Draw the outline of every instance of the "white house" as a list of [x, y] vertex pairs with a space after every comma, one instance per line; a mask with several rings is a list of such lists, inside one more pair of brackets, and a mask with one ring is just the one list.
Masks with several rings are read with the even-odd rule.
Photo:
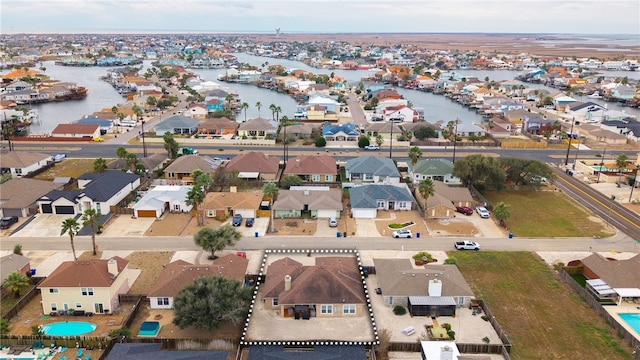
[[1, 173], [10, 173], [12, 177], [19, 177], [24, 176], [36, 171], [53, 162], [53, 155], [18, 151], [14, 151], [12, 152], [4, 153], [0, 158], [0, 169]]
[[181, 212], [185, 213], [191, 211], [194, 206], [186, 204], [186, 197], [188, 192], [192, 186], [177, 186], [163, 185], [157, 186], [149, 190], [133, 207], [135, 217], [152, 217], [159, 218], [167, 210], [170, 212]]

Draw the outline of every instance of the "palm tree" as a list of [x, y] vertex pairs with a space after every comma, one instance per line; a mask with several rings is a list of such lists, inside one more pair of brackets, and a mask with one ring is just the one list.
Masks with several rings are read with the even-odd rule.
[[234, 99], [234, 96], [231, 94], [227, 94], [225, 98], [225, 101], [227, 101], [227, 106], [229, 110], [231, 107], [231, 103]]
[[244, 120], [246, 123], [247, 119], [247, 109], [249, 108], [249, 104], [245, 102], [243, 102], [240, 107], [240, 109], [244, 111]]
[[188, 191], [187, 196], [186, 203], [195, 207], [197, 214], [197, 221], [199, 226], [204, 226], [204, 214], [202, 211], [202, 203], [204, 202], [207, 193], [212, 183], [211, 175], [200, 170], [195, 170], [192, 175], [194, 182], [192, 188]]
[[80, 229], [79, 223], [73, 218], [68, 218], [62, 222], [61, 235], [62, 235], [68, 232], [70, 239], [71, 246], [73, 254], [74, 260], [78, 260], [77, 259], [75, 251], [74, 238], [78, 233]]
[[417, 163], [418, 159], [422, 156], [422, 153], [419, 147], [415, 146], [409, 149], [408, 156], [410, 158], [412, 166], [413, 166]]
[[384, 139], [382, 135], [380, 134], [378, 134], [375, 140], [376, 144], [380, 147], [384, 143]]
[[83, 226], [90, 225], [91, 230], [92, 244], [93, 256], [97, 255], [96, 242], [95, 244], [96, 227], [99, 228], [100, 224], [98, 224], [98, 220], [101, 216], [101, 213], [95, 209], [91, 208], [86, 210], [85, 210], [83, 214], [81, 219], [83, 223]]
[[431, 179], [427, 178], [419, 182], [418, 189], [418, 191], [420, 194], [424, 199], [423, 209], [425, 213], [425, 219], [427, 216], [427, 201], [429, 197], [434, 195], [435, 193], [435, 188], [433, 183]]
[[138, 161], [137, 155], [133, 153], [128, 153], [125, 158], [126, 163], [129, 168], [131, 172], [134, 172], [136, 168]]
[[276, 116], [276, 121], [279, 122], [280, 120], [279, 114], [283, 111], [282, 110], [280, 106], [276, 106], [273, 111], [274, 111], [274, 112]]
[[503, 227], [505, 224], [505, 220], [510, 217], [509, 207], [504, 202], [500, 202], [493, 208], [494, 215], [500, 222], [500, 223]]
[[262, 106], [261, 102], [258, 101], [255, 105], [255, 106], [258, 110], [258, 118], [262, 117], [260, 115], [260, 111]]
[[107, 170], [108, 166], [108, 165], [105, 159], [103, 158], [96, 158], [93, 164], [93, 171], [97, 173], [103, 173]]
[[20, 290], [21, 288], [29, 286], [30, 283], [28, 277], [18, 271], [15, 271], [9, 274], [8, 274], [2, 285], [3, 288], [10, 289], [14, 294], [15, 299], [20, 297]]
[[621, 181], [622, 174], [622, 170], [627, 168], [628, 160], [628, 156], [624, 153], [620, 153], [616, 159], [616, 165], [619, 170], [619, 181]]
[[271, 203], [270, 209], [271, 221], [271, 232], [275, 232], [275, 226], [273, 216], [273, 204], [275, 197], [277, 197], [279, 190], [276, 184], [272, 182], [268, 182], [270, 183], [265, 183], [263, 186], [263, 196], [269, 198]]
[[136, 116], [136, 120], [141, 120], [142, 115], [144, 112], [140, 106], [136, 105], [135, 104], [132, 108], [133, 111]]
[[275, 120], [275, 111], [276, 105], [274, 104], [270, 104], [269, 108], [272, 112], [272, 120]]

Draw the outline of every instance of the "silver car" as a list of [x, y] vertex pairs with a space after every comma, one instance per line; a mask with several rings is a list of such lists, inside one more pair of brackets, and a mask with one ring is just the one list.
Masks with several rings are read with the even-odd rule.
[[476, 206], [476, 211], [481, 218], [489, 218], [490, 216], [490, 212], [483, 206], [478, 206], [477, 208]]

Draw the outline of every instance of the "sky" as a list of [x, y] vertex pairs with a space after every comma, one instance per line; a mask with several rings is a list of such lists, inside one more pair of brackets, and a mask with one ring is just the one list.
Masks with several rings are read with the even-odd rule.
[[27, 33], [273, 33], [277, 27], [284, 33], [504, 33], [635, 34], [640, 37], [640, 0], [563, 0], [510, 0], [496, 1], [474, 0], [431, 0], [413, 1], [391, 0], [298, 0], [292, 1], [186, 0], [1, 0], [0, 5], [0, 32], [4, 34]]

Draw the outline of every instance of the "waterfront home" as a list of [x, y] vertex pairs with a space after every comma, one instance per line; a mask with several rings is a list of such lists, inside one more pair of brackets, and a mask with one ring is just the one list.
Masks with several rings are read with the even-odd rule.
[[244, 179], [257, 179], [265, 181], [278, 181], [277, 177], [281, 160], [277, 157], [269, 156], [262, 152], [250, 151], [252, 152], [242, 153], [233, 157], [225, 166], [225, 172], [228, 177], [236, 177]]
[[187, 193], [191, 190], [192, 186], [184, 186], [158, 185], [147, 191], [133, 206], [134, 218], [151, 217], [158, 219], [167, 211], [171, 213], [188, 213], [192, 210], [193, 206], [186, 203], [187, 199]]
[[188, 117], [181, 115], [175, 115], [168, 118], [155, 125], [154, 130], [157, 136], [161, 136], [167, 132], [174, 134], [192, 134], [196, 132], [199, 124], [199, 120]]
[[351, 317], [368, 315], [365, 304], [366, 302], [359, 269], [355, 257], [339, 256], [314, 256], [315, 265], [305, 265], [289, 257], [281, 258], [267, 265], [265, 282], [258, 287], [266, 310], [275, 310], [279, 316], [294, 319], [307, 319], [315, 317]]
[[224, 110], [224, 101], [223, 99], [213, 98], [214, 99], [205, 100], [205, 105], [208, 111], [209, 112], [213, 112], [220, 111]]
[[63, 190], [52, 190], [37, 200], [40, 213], [47, 214], [70, 215], [81, 215], [86, 209], [93, 209], [99, 212], [103, 215], [109, 214], [111, 207], [115, 207], [121, 201], [140, 186], [140, 177], [137, 175], [116, 170], [108, 170], [102, 173], [86, 173], [78, 178], [78, 189], [69, 191]]
[[0, 184], [0, 217], [14, 216], [21, 217], [28, 217], [37, 213], [38, 209], [37, 200], [41, 197], [53, 190], [58, 190], [62, 189], [63, 185], [48, 181], [18, 177]]
[[599, 104], [589, 101], [587, 102], [576, 102], [568, 105], [570, 106], [564, 111], [572, 117], [581, 118], [585, 118], [588, 120], [593, 120], [597, 119], [602, 120], [602, 118], [606, 109], [605, 107]]
[[338, 141], [357, 141], [359, 136], [361, 135], [359, 130], [354, 123], [345, 123], [344, 124], [334, 125], [324, 125], [322, 129], [322, 134], [327, 142]]
[[547, 132], [552, 133], [553, 131], [553, 121], [549, 119], [545, 119], [537, 115], [531, 114], [529, 116], [525, 117], [522, 129], [522, 132], [532, 134], [543, 135]]
[[630, 140], [637, 143], [640, 139], [640, 122], [632, 118], [628, 118], [620, 121], [615, 120], [611, 120], [603, 121], [600, 125], [601, 129], [611, 131], [627, 137]]
[[414, 122], [418, 121], [419, 116], [417, 111], [405, 105], [398, 105], [396, 106], [389, 106], [383, 109], [382, 113], [383, 121], [400, 122]]
[[286, 126], [286, 130], [283, 131], [286, 132], [288, 138], [293, 135], [296, 139], [303, 139], [310, 138], [313, 132], [314, 128], [317, 128], [317, 126], [312, 124], [307, 123], [298, 124]]
[[220, 118], [208, 118], [200, 121], [198, 128], [198, 134], [203, 135], [234, 135], [239, 127], [238, 123], [229, 119], [225, 117]]
[[211, 192], [207, 193], [203, 203], [202, 208], [206, 217], [215, 218], [222, 220], [226, 219], [237, 214], [245, 218], [255, 218], [258, 210], [263, 200], [261, 191], [254, 191], [238, 192], [235, 186], [231, 186], [229, 192]]
[[339, 103], [333, 99], [327, 96], [323, 96], [317, 93], [310, 97], [307, 103], [309, 107], [318, 105], [326, 108], [327, 112], [336, 112]]
[[64, 261], [48, 276], [39, 285], [43, 314], [59, 315], [58, 314], [84, 315], [88, 313], [97, 314], [108, 314], [119, 308], [119, 295], [127, 293], [130, 287], [128, 261], [118, 256], [107, 259], [94, 259], [82, 261]]
[[481, 137], [485, 136], [485, 130], [481, 127], [474, 124], [462, 123], [457, 124], [456, 133], [459, 137], [467, 138], [471, 136]]
[[243, 123], [239, 125], [238, 130], [238, 136], [242, 137], [253, 138], [263, 138], [268, 135], [275, 136], [277, 127], [275, 126], [273, 122], [264, 118], [254, 118]]
[[244, 283], [247, 267], [250, 260], [233, 254], [229, 254], [213, 260], [211, 264], [201, 264], [195, 265], [183, 260], [178, 260], [165, 265], [147, 295], [151, 309], [173, 309], [174, 299], [183, 288], [191, 284], [197, 279], [201, 277], [210, 277], [219, 276], [235, 280]]
[[277, 218], [300, 218], [304, 216], [309, 216], [312, 218], [339, 218], [343, 209], [342, 196], [342, 191], [338, 189], [331, 189], [327, 187], [308, 187], [302, 190], [279, 190], [278, 198], [273, 205], [274, 216]]
[[191, 155], [184, 155], [172, 160], [174, 161], [164, 169], [164, 174], [165, 182], [170, 185], [190, 185], [193, 183], [193, 179], [192, 175], [194, 171], [199, 170], [212, 176], [213, 176], [217, 168], [221, 165], [222, 161], [219, 159], [213, 159], [207, 156]]
[[349, 195], [352, 211], [353, 218], [376, 218], [377, 214], [377, 210], [384, 210], [407, 211], [411, 210], [415, 201], [406, 184], [368, 184], [353, 187], [349, 189]]
[[306, 120], [313, 121], [338, 121], [338, 114], [332, 111], [329, 111], [326, 106], [316, 105], [310, 105], [305, 108], [306, 116]]
[[563, 111], [567, 108], [569, 104], [576, 102], [577, 100], [571, 97], [566, 95], [562, 92], [558, 92], [556, 93], [550, 94], [550, 96], [553, 102], [555, 110]]
[[618, 131], [615, 132], [605, 129], [600, 128], [600, 125], [584, 124], [579, 127], [574, 128], [574, 132], [588, 139], [596, 142], [600, 142], [612, 145], [622, 145], [627, 143], [627, 138], [625, 135], [621, 135]]
[[390, 183], [400, 183], [401, 175], [392, 159], [386, 157], [372, 156], [361, 156], [347, 160], [344, 167], [346, 179], [350, 182], [357, 182]]
[[206, 105], [197, 103], [195, 104], [190, 104], [184, 112], [183, 115], [188, 116], [193, 118], [204, 119], [209, 112], [209, 110]]
[[287, 163], [282, 176], [292, 175], [296, 175], [305, 182], [311, 182], [315, 183], [320, 182], [333, 182], [337, 181], [336, 177], [338, 172], [337, 167], [337, 163], [335, 159], [326, 155], [299, 155]]
[[445, 183], [454, 183], [459, 184], [461, 180], [451, 174], [454, 168], [453, 164], [450, 160], [442, 158], [421, 158], [414, 164], [409, 163], [408, 172], [409, 176], [415, 184], [427, 178], [433, 181], [441, 181]]
[[100, 125], [96, 123], [92, 124], [79, 124], [59, 124], [52, 130], [51, 135], [55, 137], [59, 137], [81, 139], [90, 140], [100, 136]]
[[[161, 349], [163, 343], [115, 343], [104, 360], [139, 360], [152, 359], [173, 360], [196, 359], [219, 360], [226, 360], [229, 356], [227, 351], [190, 350], [170, 351]], [[254, 360], [250, 358], [248, 360]]]
[[36, 172], [41, 169], [50, 164], [53, 163], [53, 156], [48, 154], [32, 152], [13, 151], [13, 152], [4, 153], [0, 158], [0, 169], [2, 174], [10, 173], [12, 178], [24, 176], [28, 176], [32, 173]]

